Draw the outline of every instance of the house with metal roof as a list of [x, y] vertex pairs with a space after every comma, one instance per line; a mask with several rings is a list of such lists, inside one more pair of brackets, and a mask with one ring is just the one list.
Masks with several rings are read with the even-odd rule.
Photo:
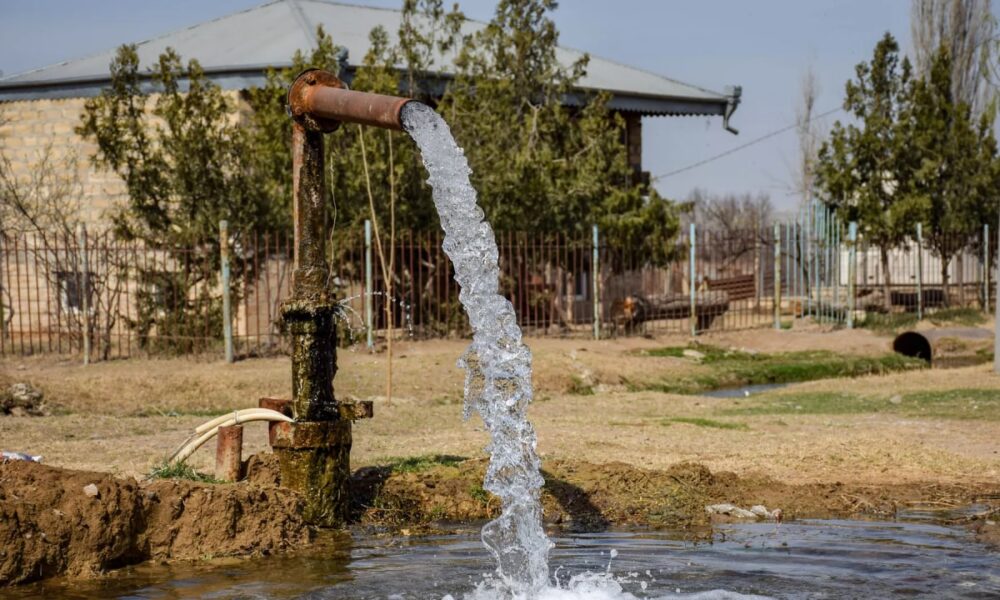
[[[317, 26], [321, 26], [346, 53], [344, 79], [348, 82], [369, 48], [369, 32], [379, 25], [392, 37], [399, 30], [402, 12], [323, 0], [274, 0], [265, 4], [137, 43], [140, 66], [150, 68], [169, 46], [186, 59], [197, 58], [209, 78], [226, 90], [237, 91], [264, 84], [267, 69], [287, 67], [295, 51], [314, 47]], [[110, 81], [109, 65], [117, 50], [111, 47], [106, 52], [0, 78], [0, 111], [8, 122], [0, 127], [0, 145], [19, 152], [12, 163], [26, 165], [31, 154], [45, 147], [73, 145], [84, 154], [94, 150], [73, 134], [85, 98], [98, 94]], [[686, 84], [663, 76], [591, 55], [585, 76], [579, 82], [576, 92], [564, 99], [568, 105], [579, 104], [588, 93], [603, 91], [611, 94], [609, 106], [624, 117], [629, 160], [634, 170], [641, 174], [641, 119], [645, 116], [720, 116], [725, 129], [737, 133], [728, 123], [740, 100], [740, 87], [731, 86], [721, 93]], [[121, 186], [88, 165], [80, 164], [88, 207], [99, 208], [108, 204], [107, 195], [121, 194]], [[448, 81], [454, 55], [444, 55], [436, 59], [439, 81]], [[557, 51], [559, 61], [568, 66], [584, 55], [580, 51], [560, 47]], [[486, 26], [483, 22], [468, 20], [463, 25], [461, 34], [470, 34]]]

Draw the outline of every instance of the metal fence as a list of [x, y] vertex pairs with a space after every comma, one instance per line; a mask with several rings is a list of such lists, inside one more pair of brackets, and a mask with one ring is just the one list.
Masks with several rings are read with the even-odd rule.
[[[885, 255], [862, 240], [852, 241], [850, 227], [825, 230], [789, 223], [759, 230], [703, 231], [694, 226], [678, 239], [666, 242], [674, 259], [660, 267], [605, 241], [597, 230], [585, 234], [497, 232], [502, 290], [515, 306], [519, 323], [528, 335], [607, 336], [665, 332], [691, 333], [789, 325], [798, 316], [849, 326], [871, 312], [928, 312], [945, 306], [984, 307], [990, 297], [988, 236], [962, 242], [961, 250], [945, 262], [916, 237]], [[218, 254], [205, 248], [155, 248], [115, 239], [108, 232], [89, 237], [81, 232], [76, 236], [0, 234], [0, 356], [80, 352], [89, 360], [165, 354], [184, 355], [224, 352], [225, 317]], [[339, 330], [342, 344], [378, 343], [391, 329], [396, 337], [460, 337], [470, 334], [450, 264], [442, 250], [439, 232], [406, 232], [399, 234], [392, 255], [392, 291], [390, 296], [376, 251], [361, 232], [343, 232], [331, 253], [331, 284], [343, 308]], [[238, 357], [284, 352], [279, 308], [290, 293], [293, 274], [291, 237], [283, 235], [251, 235], [229, 237], [231, 347]]]

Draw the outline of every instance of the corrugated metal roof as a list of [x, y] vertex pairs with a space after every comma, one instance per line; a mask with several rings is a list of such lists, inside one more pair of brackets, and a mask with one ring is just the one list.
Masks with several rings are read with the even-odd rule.
[[[376, 26], [382, 26], [392, 37], [399, 30], [401, 11], [346, 4], [324, 0], [276, 0], [269, 3], [196, 25], [139, 43], [137, 48], [142, 68], [150, 68], [167, 47], [172, 47], [184, 58], [197, 58], [210, 76], [225, 87], [233, 89], [262, 83], [265, 67], [285, 67], [296, 50], [313, 47], [315, 27], [322, 24], [335, 43], [347, 49], [349, 65], [356, 66], [369, 49], [368, 33]], [[599, 90], [613, 92], [612, 107], [646, 114], [723, 115], [735, 108], [739, 95], [718, 93], [605, 59], [591, 56], [586, 75], [579, 83], [581, 90]], [[0, 79], [0, 100], [85, 96], [94, 95], [108, 79], [108, 66], [117, 50], [112, 49], [102, 53], [41, 68]], [[574, 49], [558, 48], [557, 59], [568, 66], [584, 54]], [[463, 26], [463, 33], [471, 33], [484, 27], [485, 23], [469, 20]], [[440, 57], [439, 72], [448, 75], [453, 55]]]

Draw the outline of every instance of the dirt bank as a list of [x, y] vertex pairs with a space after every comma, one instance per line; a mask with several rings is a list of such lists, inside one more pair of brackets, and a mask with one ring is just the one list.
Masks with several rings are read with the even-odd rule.
[[0, 585], [21, 583], [62, 574], [76, 577], [93, 575], [111, 569], [147, 560], [196, 559], [211, 556], [234, 556], [263, 555], [307, 544], [311, 533], [300, 518], [300, 498], [283, 490], [241, 484], [220, 486], [181, 481], [158, 481], [143, 484], [131, 478], [117, 478], [109, 474], [66, 470], [23, 461], [0, 463]]
[[[176, 480], [145, 482], [98, 473], [66, 470], [15, 460], [0, 465], [0, 585], [21, 583], [62, 574], [72, 577], [84, 577], [147, 560], [179, 560], [229, 556], [254, 556], [305, 548], [312, 534], [300, 518], [301, 503], [294, 493], [274, 488], [278, 475], [272, 454], [251, 457], [247, 481], [237, 484], [203, 484]], [[542, 498], [546, 524], [574, 531], [600, 531], [610, 527], [652, 527], [687, 531], [691, 538], [710, 537], [712, 521], [731, 517], [707, 514], [707, 505], [729, 503], [746, 509], [758, 504], [782, 511], [782, 519], [840, 516], [892, 518], [900, 508], [910, 505], [946, 507], [980, 502], [989, 506], [987, 516], [1000, 509], [1000, 484], [981, 483], [945, 484], [850, 485], [841, 483], [790, 485], [765, 477], [741, 477], [729, 472], [713, 472], [698, 463], [682, 463], [663, 470], [642, 469], [620, 462], [597, 464], [567, 459], [544, 462], [545, 485]], [[449, 523], [473, 523], [497, 516], [499, 501], [480, 487], [487, 461], [440, 456], [414, 461], [358, 469], [353, 478], [354, 520], [364, 531], [411, 535], [434, 531]], [[990, 516], [972, 523], [985, 541], [996, 540], [996, 529]]]
[[[761, 504], [772, 510], [781, 508], [783, 519], [841, 517], [894, 518], [898, 510], [909, 506], [959, 507], [976, 502], [1000, 506], [1000, 482], [969, 482], [958, 484], [920, 483], [881, 485], [863, 485], [834, 482], [823, 484], [786, 484], [764, 476], [740, 477], [731, 472], [713, 472], [698, 463], [681, 463], [663, 470], [647, 470], [619, 462], [600, 464], [569, 460], [556, 460], [543, 463], [543, 473], [546, 481], [542, 496], [545, 522], [574, 530], [598, 531], [611, 526], [696, 528], [727, 517], [707, 514], [705, 506], [727, 502], [746, 509]], [[361, 524], [392, 529], [431, 526], [434, 522], [480, 520], [497, 516], [498, 500], [480, 487], [487, 461], [471, 460], [455, 463], [442, 456], [442, 463], [414, 472], [394, 472], [385, 467], [368, 467], [356, 473], [357, 518]]]

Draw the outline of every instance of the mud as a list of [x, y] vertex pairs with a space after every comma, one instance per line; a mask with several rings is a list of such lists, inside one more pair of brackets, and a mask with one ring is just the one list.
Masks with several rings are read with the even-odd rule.
[[[0, 465], [0, 586], [26, 582], [58, 575], [85, 577], [146, 560], [183, 560], [227, 556], [257, 556], [304, 548], [312, 541], [312, 532], [302, 521], [303, 502], [296, 493], [276, 488], [280, 474], [274, 455], [258, 454], [247, 460], [244, 482], [218, 485], [171, 480], [143, 482], [102, 473], [66, 470], [15, 460]], [[890, 519], [907, 506], [957, 507], [977, 504], [986, 507], [968, 524], [983, 542], [996, 546], [1000, 540], [1000, 484], [987, 482], [865, 485], [834, 482], [825, 484], [786, 484], [765, 476], [745, 476], [713, 471], [698, 463], [681, 463], [664, 470], [647, 470], [619, 462], [600, 464], [570, 460], [552, 460], [542, 464], [546, 482], [542, 497], [546, 524], [571, 531], [598, 531], [615, 527], [686, 530], [692, 539], [710, 537], [712, 523], [730, 518], [706, 513], [706, 505], [728, 503], [743, 507], [758, 505], [781, 510], [784, 519], [841, 517]], [[359, 469], [352, 475], [352, 526], [368, 534], [416, 535], [441, 531], [446, 524], [479, 522], [497, 516], [500, 502], [481, 487], [487, 460], [460, 460], [449, 456], [444, 463], [409, 471], [381, 465]], [[98, 494], [88, 494], [83, 488], [94, 485]]]
[[264, 555], [308, 544], [311, 533], [301, 519], [301, 498], [284, 490], [244, 484], [212, 485], [183, 481], [157, 481], [143, 484], [131, 478], [119, 479], [109, 474], [66, 470], [23, 461], [11, 461], [0, 464], [0, 585], [16, 584], [63, 574], [73, 577], [94, 576], [110, 569], [149, 560], [196, 559], [212, 556], [241, 556]]
[[[1000, 506], [1000, 484], [987, 482], [955, 484], [923, 483], [884, 485], [865, 485], [837, 483], [789, 485], [764, 476], [742, 478], [730, 472], [713, 472], [698, 463], [682, 463], [661, 471], [641, 469], [621, 462], [597, 464], [559, 459], [542, 464], [546, 482], [542, 495], [546, 523], [572, 530], [598, 531], [611, 527], [659, 527], [690, 530], [696, 535], [707, 533], [703, 527], [728, 517], [707, 514], [704, 506], [725, 502], [744, 507], [759, 505], [781, 510], [784, 519], [842, 517], [892, 519], [900, 508], [916, 504], [959, 507], [977, 502]], [[435, 522], [479, 520], [495, 517], [499, 502], [480, 488], [486, 460], [470, 460], [451, 466], [438, 466], [416, 473], [393, 473], [379, 467], [362, 468], [355, 476], [355, 518], [363, 525], [393, 530], [433, 528]]]

